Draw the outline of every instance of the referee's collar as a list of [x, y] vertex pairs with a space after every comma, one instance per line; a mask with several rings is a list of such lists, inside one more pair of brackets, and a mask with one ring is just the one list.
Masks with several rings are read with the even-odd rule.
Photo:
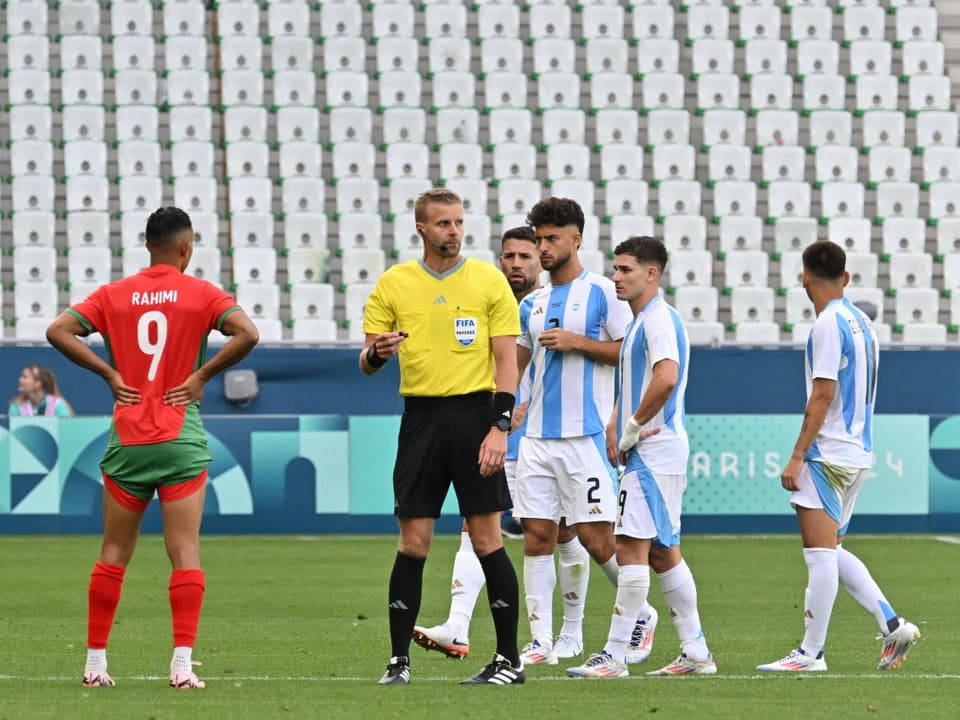
[[438, 280], [443, 280], [461, 268], [467, 260], [467, 256], [461, 256], [457, 263], [448, 270], [443, 273], [438, 273], [425, 264], [422, 259], [418, 259], [418, 263], [422, 269], [433, 277]]

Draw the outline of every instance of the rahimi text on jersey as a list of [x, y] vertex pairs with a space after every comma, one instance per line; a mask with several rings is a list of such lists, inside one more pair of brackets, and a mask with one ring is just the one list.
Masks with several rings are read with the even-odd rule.
[[131, 296], [131, 305], [138, 306], [156, 305], [168, 303], [176, 303], [178, 298], [178, 290], [159, 290], [161, 291], [141, 292], [133, 292]]

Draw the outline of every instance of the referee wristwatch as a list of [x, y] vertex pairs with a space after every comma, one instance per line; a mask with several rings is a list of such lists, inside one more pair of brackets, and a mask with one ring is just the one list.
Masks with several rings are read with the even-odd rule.
[[511, 419], [507, 417], [501, 416], [496, 421], [493, 426], [502, 431], [507, 432], [511, 431]]

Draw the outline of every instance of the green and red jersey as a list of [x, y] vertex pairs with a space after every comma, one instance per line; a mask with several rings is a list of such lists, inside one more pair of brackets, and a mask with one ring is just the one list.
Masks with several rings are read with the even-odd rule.
[[212, 329], [220, 329], [226, 316], [238, 308], [235, 300], [210, 282], [182, 273], [173, 266], [161, 264], [144, 269], [136, 275], [101, 286], [82, 302], [68, 309], [88, 332], [99, 332], [103, 337], [109, 362], [121, 375], [125, 384], [140, 390], [141, 402], [135, 405], [114, 407], [110, 446], [128, 446], [154, 444], [178, 440], [206, 445], [197, 405], [174, 407], [163, 403], [163, 396], [166, 391], [183, 383], [191, 373], [205, 362], [207, 336]]

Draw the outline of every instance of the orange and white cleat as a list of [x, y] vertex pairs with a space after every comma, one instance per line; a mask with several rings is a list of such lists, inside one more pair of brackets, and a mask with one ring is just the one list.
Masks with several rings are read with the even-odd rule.
[[448, 622], [428, 628], [415, 625], [412, 637], [415, 643], [426, 650], [432, 650], [440, 652], [450, 658], [457, 659], [465, 658], [469, 653], [469, 642], [466, 636], [457, 632]]
[[81, 685], [84, 687], [94, 688], [107, 687], [113, 687], [116, 683], [104, 669], [99, 668], [87, 667], [84, 672]]

